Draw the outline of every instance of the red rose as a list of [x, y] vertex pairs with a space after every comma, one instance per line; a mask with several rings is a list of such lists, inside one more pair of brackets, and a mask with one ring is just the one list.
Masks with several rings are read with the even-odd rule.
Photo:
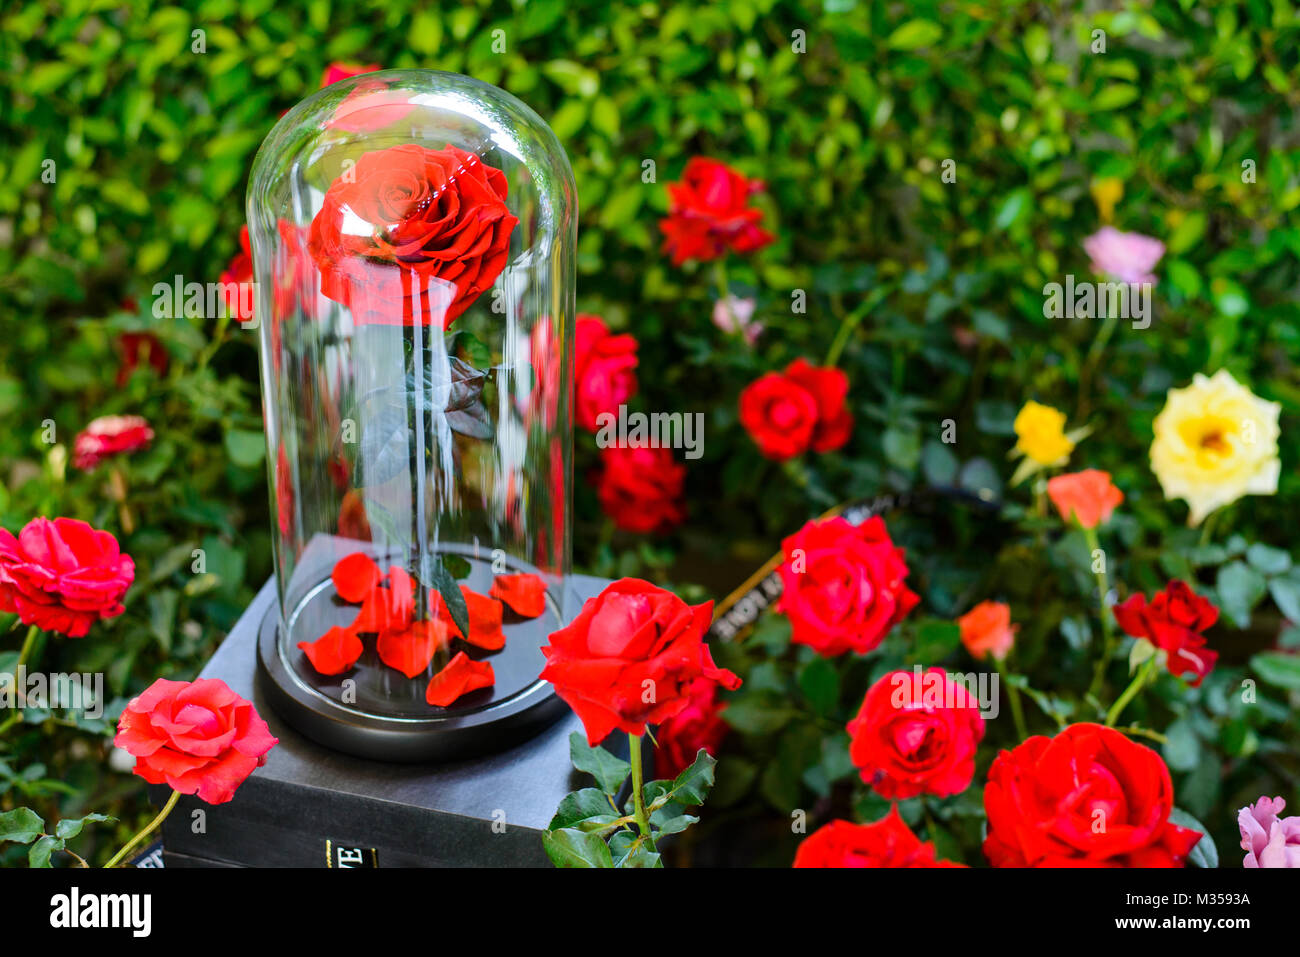
[[890, 628], [919, 603], [919, 597], [906, 586], [907, 567], [903, 550], [894, 546], [882, 518], [874, 516], [857, 527], [840, 517], [810, 522], [782, 543], [786, 560], [780, 568], [784, 589], [777, 607], [792, 622], [792, 641], [810, 646], [823, 655], [832, 656], [851, 651], [866, 653], [878, 646]]
[[636, 394], [638, 385], [635, 370], [637, 366], [637, 341], [629, 334], [613, 335], [599, 316], [580, 314], [576, 320], [575, 332], [574, 363], [576, 383], [575, 415], [578, 426], [594, 433], [599, 430], [598, 416], [605, 412], [617, 416], [619, 407]]
[[[511, 233], [518, 221], [506, 207], [507, 183], [504, 172], [486, 165], [477, 155], [449, 146], [435, 151], [417, 145], [403, 145], [364, 153], [353, 168], [330, 186], [310, 227], [309, 253], [321, 272], [321, 293], [352, 310], [356, 322], [401, 325], [439, 323], [445, 330], [491, 286], [506, 264]], [[358, 225], [369, 231], [358, 236]]]
[[675, 462], [671, 450], [651, 445], [622, 446], [614, 445], [601, 450], [602, 467], [597, 478], [597, 494], [602, 508], [619, 529], [641, 534], [665, 532], [684, 521], [685, 513], [681, 500], [685, 478], [685, 466]]
[[1052, 738], [1032, 736], [1011, 751], [1002, 751], [991, 766], [983, 797], [989, 826], [984, 845], [985, 856], [997, 867], [1180, 867], [1202, 834], [1168, 822], [1174, 796], [1169, 771], [1157, 753], [1111, 728], [1083, 722], [1069, 726]]
[[842, 447], [849, 439], [852, 428], [852, 416], [847, 406], [848, 380], [844, 371], [834, 367], [816, 367], [799, 357], [785, 369], [785, 377], [807, 391], [813, 397], [817, 407], [817, 418], [811, 438], [811, 449], [818, 453], [834, 451]]
[[106, 531], [100, 531], [79, 520], [35, 518], [14, 537], [8, 530], [0, 529], [0, 611], [19, 614], [22, 623], [73, 637], [83, 637], [95, 621], [120, 615], [124, 610], [121, 600], [134, 578], [134, 563], [129, 556], [121, 553], [116, 538]]
[[775, 238], [760, 227], [762, 211], [748, 207], [750, 195], [765, 188], [761, 180], [750, 180], [739, 172], [718, 161], [697, 156], [688, 161], [681, 182], [668, 184], [670, 214], [659, 223], [665, 238], [664, 250], [671, 255], [674, 266], [689, 260], [708, 261], [720, 258], [729, 250], [739, 253], [751, 252], [770, 244]]
[[688, 706], [693, 682], [702, 677], [719, 682], [728, 689], [738, 688], [741, 680], [730, 671], [717, 668], [703, 637], [711, 622], [712, 602], [691, 607], [672, 593], [641, 580], [625, 578], [608, 585], [598, 596], [587, 601], [573, 623], [550, 635], [550, 644], [541, 649], [548, 662], [539, 677], [552, 683], [558, 695], [572, 707], [585, 726], [589, 743], [595, 745], [616, 728], [635, 735], [643, 734], [647, 723], [658, 724], [680, 713]]
[[115, 744], [138, 758], [133, 771], [150, 784], [166, 784], [180, 794], [195, 794], [206, 803], [221, 804], [232, 800], [237, 789], [254, 770], [265, 763], [267, 752], [278, 743], [250, 701], [243, 700], [221, 680], [202, 679], [192, 682], [159, 679], [128, 704], [119, 721]]
[[934, 845], [921, 841], [907, 826], [898, 813], [896, 806], [891, 806], [888, 816], [878, 822], [863, 825], [841, 820], [833, 821], [815, 831], [802, 841], [796, 853], [793, 866], [797, 868], [935, 868], [962, 867], [966, 865], [944, 860], [936, 860]]
[[74, 440], [73, 463], [75, 467], [84, 470], [92, 469], [105, 459], [114, 455], [134, 452], [147, 447], [154, 437], [154, 432], [144, 418], [137, 416], [114, 415], [95, 418]]
[[784, 373], [767, 373], [744, 389], [740, 395], [739, 418], [764, 456], [781, 462], [808, 451], [827, 452], [839, 449], [848, 441], [852, 430], [852, 417], [846, 402], [848, 383], [845, 373], [833, 367], [815, 367], [798, 358], [788, 366]]
[[850, 756], [865, 782], [887, 799], [907, 799], [924, 793], [944, 797], [959, 793], [968, 787], [974, 775], [976, 750], [985, 730], [978, 703], [965, 685], [951, 680], [940, 667], [922, 671], [919, 666], [912, 671], [894, 671], [883, 676], [867, 691], [857, 717], [846, 726], [851, 737]]
[[1195, 594], [1185, 582], [1174, 579], [1148, 603], [1143, 595], [1135, 594], [1113, 608], [1115, 620], [1126, 633], [1133, 637], [1145, 639], [1166, 652], [1169, 671], [1176, 675], [1195, 675], [1192, 686], [1198, 686], [1214, 666], [1218, 656], [1216, 652], [1205, 647], [1207, 641], [1201, 633], [1217, 621], [1218, 609], [1206, 599]]
[[657, 747], [655, 751], [655, 777], [662, 779], [673, 779], [693, 763], [700, 749], [716, 757], [721, 744], [730, 729], [721, 716], [726, 707], [717, 700], [717, 681], [701, 677], [692, 683], [687, 692], [687, 704], [683, 710], [661, 723], [656, 730]]
[[766, 373], [742, 391], [739, 400], [739, 420], [765, 457], [782, 462], [801, 454], [810, 447], [817, 420], [817, 406], [815, 398], [802, 387], [778, 373]]
[[169, 356], [163, 343], [153, 333], [143, 332], [123, 332], [117, 339], [122, 355], [121, 361], [116, 378], [116, 384], [118, 388], [124, 387], [132, 375], [142, 362], [147, 363], [159, 377], [165, 376], [169, 366]]

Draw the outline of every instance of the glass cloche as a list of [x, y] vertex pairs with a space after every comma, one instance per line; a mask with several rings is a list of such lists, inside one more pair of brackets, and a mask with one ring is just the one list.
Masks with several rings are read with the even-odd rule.
[[507, 728], [533, 727], [556, 712], [550, 687], [538, 680], [546, 636], [566, 622], [565, 581], [570, 565], [572, 339], [577, 202], [570, 164], [551, 130], [528, 106], [501, 90], [464, 76], [423, 70], [394, 70], [361, 75], [326, 87], [287, 112], [264, 141], [254, 163], [246, 202], [255, 279], [279, 602], [261, 629], [258, 670], [269, 697], [299, 729], [333, 747], [374, 757], [422, 759], [493, 746]]

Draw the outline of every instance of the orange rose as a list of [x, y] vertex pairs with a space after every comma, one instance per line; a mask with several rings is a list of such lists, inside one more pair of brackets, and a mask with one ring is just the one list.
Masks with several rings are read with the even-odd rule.
[[996, 660], [1004, 659], [1013, 646], [1018, 626], [1011, 623], [1009, 606], [1003, 602], [983, 601], [957, 620], [961, 633], [961, 641], [971, 655], [978, 660], [982, 660], [991, 653]]
[[1047, 484], [1048, 495], [1064, 521], [1069, 522], [1074, 518], [1085, 528], [1091, 529], [1109, 520], [1114, 508], [1123, 501], [1124, 495], [1111, 481], [1110, 474], [1104, 471], [1090, 469], [1051, 478]]

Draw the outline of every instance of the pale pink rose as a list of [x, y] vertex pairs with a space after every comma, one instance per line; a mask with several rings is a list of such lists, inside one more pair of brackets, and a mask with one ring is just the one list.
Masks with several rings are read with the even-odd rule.
[[754, 343], [763, 329], [763, 324], [752, 321], [757, 301], [751, 298], [744, 298], [728, 295], [725, 300], [716, 300], [712, 315], [712, 322], [721, 330], [728, 333], [742, 333], [749, 344]]
[[1243, 863], [1244, 868], [1300, 868], [1300, 816], [1280, 817], [1286, 805], [1282, 798], [1262, 796], [1254, 805], [1239, 809], [1238, 822], [1242, 839], [1241, 847], [1247, 851]]
[[1158, 240], [1142, 234], [1123, 232], [1106, 225], [1083, 241], [1083, 246], [1090, 258], [1094, 271], [1105, 274], [1118, 281], [1129, 283], [1154, 283], [1156, 279], [1153, 270], [1165, 252], [1165, 245]]

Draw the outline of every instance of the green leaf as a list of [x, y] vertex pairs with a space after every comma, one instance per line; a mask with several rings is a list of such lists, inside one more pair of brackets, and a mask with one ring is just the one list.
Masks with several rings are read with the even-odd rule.
[[890, 49], [909, 51], [931, 46], [943, 36], [943, 29], [932, 21], [921, 19], [914, 19], [900, 25], [889, 36], [887, 43]]
[[1167, 764], [1173, 769], [1179, 771], [1189, 771], [1196, 767], [1199, 761], [1201, 747], [1200, 741], [1188, 720], [1179, 720], [1170, 725], [1166, 732], [1166, 740], [1161, 747]]
[[1278, 608], [1287, 619], [1296, 623], [1300, 623], [1300, 582], [1290, 577], [1279, 577], [1269, 580], [1268, 588], [1271, 595]]
[[1188, 857], [1188, 862], [1198, 867], [1205, 868], [1217, 868], [1219, 864], [1219, 858], [1216, 845], [1211, 837], [1208, 829], [1198, 820], [1190, 814], [1178, 807], [1174, 807], [1171, 811], [1169, 817], [1170, 822], [1178, 826], [1198, 831], [1202, 834], [1202, 838], [1193, 848]]
[[729, 702], [722, 713], [723, 718], [729, 725], [742, 733], [759, 736], [766, 736], [780, 729], [792, 719], [794, 713], [792, 709], [778, 703], [771, 694], [751, 694], [738, 697]]
[[1267, 581], [1260, 573], [1239, 559], [1221, 567], [1217, 577], [1216, 586], [1224, 612], [1240, 628], [1249, 627], [1252, 610], [1267, 590]]
[[909, 659], [924, 665], [936, 665], [956, 649], [960, 642], [960, 627], [954, 622], [935, 619], [928, 619], [918, 623], [915, 630], [915, 639]]
[[443, 561], [425, 559], [424, 573], [420, 577], [423, 584], [427, 587], [434, 587], [441, 597], [455, 625], [463, 636], [468, 636], [470, 632], [467, 604], [452, 572]]
[[606, 795], [612, 796], [616, 795], [631, 772], [631, 765], [599, 746], [593, 747], [589, 746], [581, 732], [573, 732], [570, 737], [571, 762], [575, 768], [591, 775]]
[[599, 834], [570, 828], [543, 831], [543, 847], [554, 866], [562, 868], [609, 868], [614, 866], [609, 847]]
[[550, 830], [573, 828], [584, 831], [597, 831], [602, 830], [620, 818], [607, 795], [598, 788], [585, 788], [566, 795], [561, 801], [554, 816], [548, 826]]
[[707, 751], [701, 748], [691, 766], [681, 772], [673, 782], [670, 794], [673, 801], [689, 805], [702, 805], [714, 783], [716, 761]]
[[29, 808], [20, 807], [8, 812], [0, 813], [0, 842], [9, 841], [20, 844], [30, 843], [44, 832], [44, 823], [42, 818]]
[[109, 822], [116, 821], [113, 817], [98, 813], [92, 813], [77, 819], [63, 819], [56, 824], [55, 835], [59, 838], [67, 840], [78, 836], [86, 823]]
[[235, 465], [245, 468], [252, 468], [258, 466], [264, 458], [266, 447], [266, 439], [264, 433], [231, 428], [226, 430], [224, 437], [224, 444], [227, 454]]
[[800, 689], [816, 714], [824, 717], [832, 714], [837, 706], [840, 687], [838, 672], [833, 664], [826, 659], [819, 656], [813, 658], [799, 670], [797, 678]]
[[610, 843], [610, 850], [615, 860], [614, 867], [629, 868], [653, 868], [662, 866], [659, 855], [655, 849], [652, 841], [632, 831], [621, 831], [614, 836]]
[[33, 868], [50, 868], [50, 859], [53, 852], [64, 848], [65, 842], [61, 839], [48, 835], [44, 835], [29, 849], [29, 866]]
[[1300, 656], [1281, 652], [1263, 652], [1252, 657], [1250, 661], [1251, 666], [1260, 677], [1268, 683], [1292, 690], [1300, 690]]
[[1246, 557], [1249, 564], [1262, 574], [1270, 576], [1284, 574], [1291, 568], [1291, 557], [1286, 551], [1259, 543], [1255, 543], [1249, 546], [1246, 552]]

